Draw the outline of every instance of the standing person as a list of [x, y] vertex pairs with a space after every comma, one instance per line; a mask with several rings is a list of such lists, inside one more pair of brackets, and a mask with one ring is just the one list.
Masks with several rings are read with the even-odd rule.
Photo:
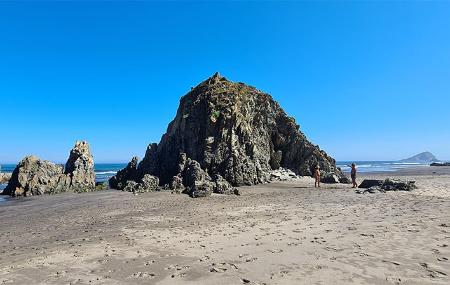
[[357, 186], [356, 179], [356, 175], [357, 171], [356, 164], [354, 163], [352, 163], [351, 166], [350, 165], [348, 166], [352, 168], [351, 169], [351, 174], [352, 184], [352, 188], [356, 188]]
[[314, 172], [315, 182], [315, 187], [320, 187], [320, 167], [321, 166], [317, 165]]

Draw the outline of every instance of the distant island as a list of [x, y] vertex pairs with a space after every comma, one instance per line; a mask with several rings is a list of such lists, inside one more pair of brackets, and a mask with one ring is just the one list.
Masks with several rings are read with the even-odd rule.
[[435, 157], [431, 152], [423, 152], [406, 159], [399, 160], [399, 162], [408, 163], [426, 163], [439, 162], [440, 160]]

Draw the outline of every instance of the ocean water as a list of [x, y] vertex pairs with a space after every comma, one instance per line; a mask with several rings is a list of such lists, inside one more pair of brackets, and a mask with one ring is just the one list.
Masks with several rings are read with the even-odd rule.
[[429, 166], [429, 163], [406, 163], [395, 161], [336, 161], [336, 165], [341, 168], [344, 173], [349, 173], [351, 169], [350, 164], [355, 163], [357, 167], [357, 171], [361, 173], [384, 172], [394, 172], [401, 169], [418, 167]]

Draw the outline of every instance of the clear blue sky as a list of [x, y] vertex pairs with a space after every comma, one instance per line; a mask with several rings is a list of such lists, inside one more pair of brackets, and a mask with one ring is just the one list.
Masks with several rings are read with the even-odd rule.
[[450, 159], [450, 3], [276, 3], [174, 3], [103, 3], [99, 2], [25, 3], [0, 2], [0, 104], [1, 108], [0, 162], [16, 162], [29, 153], [54, 161], [65, 161], [69, 150], [77, 139], [89, 140], [97, 162], [127, 162], [134, 154], [142, 157], [149, 142], [157, 142], [176, 113], [180, 97], [198, 83], [217, 71], [232, 80], [245, 82], [271, 94], [289, 114], [295, 117], [308, 138], [339, 160], [387, 160], [404, 158], [427, 149], [443, 159]]

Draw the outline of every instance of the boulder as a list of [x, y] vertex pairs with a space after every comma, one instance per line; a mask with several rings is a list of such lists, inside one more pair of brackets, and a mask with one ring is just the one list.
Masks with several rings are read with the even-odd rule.
[[51, 162], [39, 159], [35, 156], [27, 156], [18, 164], [14, 170], [7, 186], [4, 190], [2, 194], [13, 196], [26, 196], [48, 194], [58, 193], [67, 191], [74, 192], [82, 192], [95, 190], [95, 182], [94, 163], [87, 142], [76, 142], [75, 146], [71, 151], [65, 167], [61, 165], [57, 165]]
[[[359, 194], [370, 193], [374, 193], [381, 192], [383, 193], [387, 191], [411, 191], [417, 188], [415, 181], [411, 181], [396, 179], [387, 178], [386, 180], [364, 180], [359, 187], [364, 189], [358, 189], [354, 191]], [[362, 187], [361, 185], [366, 186], [368, 187]]]
[[176, 193], [181, 193], [185, 190], [185, 186], [183, 184], [183, 178], [177, 175], [178, 176], [173, 176], [173, 177], [170, 183], [169, 184], [169, 188], [175, 192]]
[[[270, 95], [242, 83], [231, 82], [217, 73], [201, 83], [181, 98], [177, 114], [158, 144], [150, 144], [144, 157], [137, 167], [137, 176], [131, 180], [138, 182], [146, 173], [158, 177], [161, 185], [177, 183], [174, 176], [183, 177], [183, 186], [193, 188], [193, 181], [202, 181], [202, 178], [194, 175], [202, 175], [212, 177], [219, 175], [234, 187], [269, 182], [271, 178], [271, 171], [280, 167], [293, 171], [296, 175], [311, 176], [315, 167], [319, 165], [324, 172], [336, 175], [340, 179], [344, 176], [333, 159], [317, 146], [308, 141], [293, 118], [288, 116], [279, 105]], [[188, 160], [195, 161], [205, 173], [198, 172], [182, 174]], [[117, 176], [114, 184], [125, 183], [130, 178]]]
[[288, 169], [282, 168], [277, 168], [279, 169], [272, 170], [270, 174], [270, 181], [291, 181], [295, 180], [299, 178], [294, 172]]
[[381, 187], [383, 189], [386, 191], [410, 191], [416, 189], [415, 181], [409, 181], [398, 179], [393, 179], [389, 178], [387, 179], [386, 179]]
[[229, 182], [224, 179], [224, 178], [217, 174], [214, 178], [214, 182], [215, 184], [213, 190], [214, 193], [223, 194], [228, 194], [228, 195], [237, 193], [236, 192], [236, 188], [232, 186]]
[[215, 186], [213, 182], [207, 181], [196, 181], [192, 186], [188, 187], [188, 192], [191, 197], [195, 198], [202, 197], [206, 197], [211, 195]]
[[340, 178], [336, 175], [332, 173], [328, 173], [321, 176], [320, 182], [323, 183], [327, 183], [331, 184], [340, 183]]
[[124, 187], [123, 187], [122, 191], [125, 191], [135, 193], [137, 191], [138, 187], [139, 184], [137, 182], [129, 180], [129, 181], [126, 182]]
[[373, 186], [382, 186], [384, 182], [384, 180], [366, 179], [361, 182], [361, 184], [357, 187], [360, 188], [369, 188]]
[[141, 179], [141, 180], [137, 187], [136, 191], [139, 192], [146, 192], [159, 191], [160, 189], [159, 184], [159, 180], [157, 177], [147, 174]]
[[343, 184], [351, 184], [352, 182], [348, 177], [344, 176], [343, 176], [339, 178], [339, 182]]

